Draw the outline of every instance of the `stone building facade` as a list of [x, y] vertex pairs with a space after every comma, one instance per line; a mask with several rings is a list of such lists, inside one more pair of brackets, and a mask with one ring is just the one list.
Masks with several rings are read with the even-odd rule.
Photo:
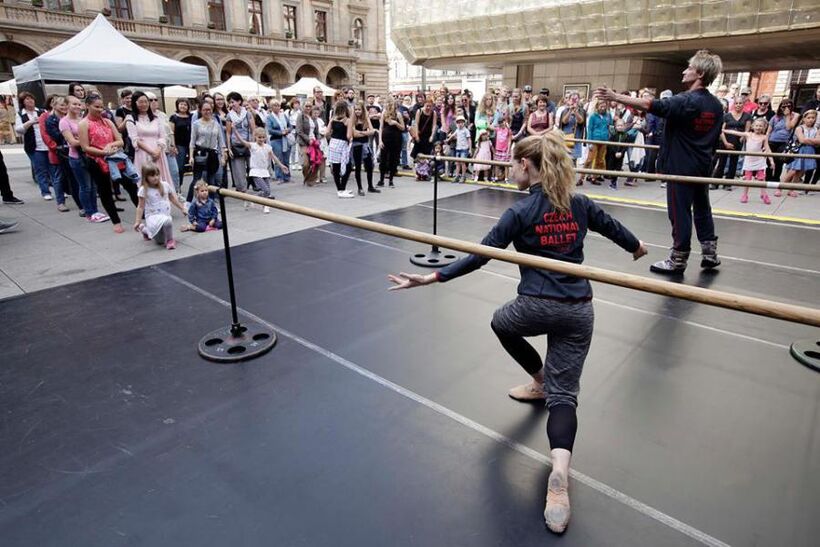
[[351, 85], [360, 92], [385, 94], [388, 87], [388, 68], [386, 50], [384, 4], [381, 0], [6, 0], [0, 6], [0, 78], [12, 79], [11, 67], [29, 60], [56, 46], [86, 26], [100, 12], [106, 14], [114, 26], [127, 37], [146, 48], [173, 59], [207, 67], [212, 84], [218, 84], [233, 75], [246, 75], [274, 88], [282, 88], [305, 76], [315, 77], [334, 87]]

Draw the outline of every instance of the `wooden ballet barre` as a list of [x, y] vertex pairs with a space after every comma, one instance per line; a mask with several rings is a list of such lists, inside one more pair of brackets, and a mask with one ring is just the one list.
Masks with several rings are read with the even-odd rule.
[[352, 217], [294, 204], [255, 196], [214, 186], [209, 186], [210, 191], [221, 195], [331, 222], [354, 227], [399, 238], [482, 256], [518, 265], [542, 269], [609, 284], [738, 311], [812, 326], [820, 327], [820, 310], [811, 308], [674, 283], [595, 267], [580, 265], [454, 239]]
[[[757, 152], [737, 150], [717, 149], [715, 154], [728, 155], [737, 155], [767, 157], [778, 157], [796, 159], [800, 158], [807, 159], [820, 159], [820, 154], [797, 154]], [[633, 148], [651, 149], [656, 150], [660, 148], [659, 145], [628, 143], [609, 141], [603, 141], [565, 137], [565, 140], [569, 142], [576, 142], [586, 144], [602, 144], [610, 146]]]
[[[788, 190], [801, 190], [811, 192], [820, 191], [820, 185], [814, 185], [798, 183], [789, 183], [748, 180], [724, 179], [652, 173], [602, 170], [582, 168], [574, 168], [576, 173], [602, 176], [607, 177], [621, 177], [670, 182], [701, 184], [728, 185], [746, 187]], [[435, 156], [423, 154], [418, 154], [417, 158], [433, 160], [472, 164], [480, 164], [504, 167], [511, 167], [513, 163], [490, 160], [481, 160], [442, 156]]]

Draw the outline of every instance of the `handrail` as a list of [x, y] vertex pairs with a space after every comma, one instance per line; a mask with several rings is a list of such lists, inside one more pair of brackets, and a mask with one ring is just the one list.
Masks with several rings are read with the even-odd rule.
[[609, 284], [733, 310], [812, 326], [820, 327], [820, 310], [812, 308], [674, 283], [595, 267], [576, 264], [483, 245], [361, 219], [277, 200], [259, 197], [210, 185], [210, 191], [225, 196], [315, 218], [404, 239], [495, 259], [523, 266], [538, 268]]
[[[789, 183], [748, 180], [725, 179], [651, 173], [603, 170], [582, 168], [575, 168], [576, 173], [596, 175], [607, 177], [623, 177], [670, 182], [700, 184], [731, 185], [735, 186], [789, 190], [800, 190], [812, 192], [820, 191], [820, 185], [814, 185], [798, 183]], [[462, 163], [490, 165], [504, 167], [510, 167], [513, 163], [488, 160], [467, 159], [447, 156], [436, 156], [424, 154], [418, 154], [417, 158]]]
[[[820, 154], [803, 154], [771, 153], [736, 150], [717, 149], [715, 154], [728, 155], [736, 155], [766, 157], [780, 157], [794, 159], [816, 159], [820, 160]], [[564, 137], [567, 142], [577, 142], [585, 144], [604, 144], [609, 146], [650, 149], [656, 150], [660, 148], [660, 145], [630, 143], [626, 143], [611, 141], [602, 141], [569, 137]]]

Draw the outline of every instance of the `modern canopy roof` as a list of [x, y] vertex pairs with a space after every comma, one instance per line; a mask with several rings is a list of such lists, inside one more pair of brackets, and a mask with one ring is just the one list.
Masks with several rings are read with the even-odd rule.
[[172, 60], [144, 48], [129, 40], [114, 28], [103, 15], [99, 14], [85, 29], [60, 45], [24, 64], [12, 68], [17, 84], [42, 80], [48, 82], [65, 82], [74, 81], [107, 83], [168, 85], [173, 84], [209, 84], [207, 68]]

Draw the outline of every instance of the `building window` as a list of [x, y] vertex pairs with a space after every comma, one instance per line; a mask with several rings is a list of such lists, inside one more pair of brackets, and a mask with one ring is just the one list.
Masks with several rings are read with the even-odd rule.
[[262, 0], [249, 0], [248, 3], [249, 27], [251, 29], [257, 34], [263, 34], [264, 29], [263, 24], [263, 17]]
[[284, 29], [286, 33], [290, 33], [290, 36], [295, 39], [298, 38], [297, 25], [297, 10], [296, 6], [288, 5], [282, 5], [283, 11]]
[[132, 19], [133, 17], [131, 8], [131, 4], [130, 0], [108, 0], [109, 6], [112, 12], [112, 14], [115, 18], [126, 19]]
[[315, 33], [317, 40], [322, 41], [327, 41], [327, 12], [320, 10], [315, 10]]
[[215, 29], [224, 31], [226, 28], [224, 9], [224, 4], [223, 0], [208, 0], [208, 7], [209, 21]]
[[163, 5], [164, 13], [168, 20], [169, 24], [177, 26], [183, 26], [181, 5], [180, 0], [163, 0]]
[[364, 24], [362, 18], [356, 18], [354, 21], [352, 31], [352, 37], [355, 43], [355, 46], [359, 48], [364, 48]]
[[73, 0], [46, 0], [45, 6], [47, 9], [60, 11], [67, 12], [74, 12], [73, 4]]

